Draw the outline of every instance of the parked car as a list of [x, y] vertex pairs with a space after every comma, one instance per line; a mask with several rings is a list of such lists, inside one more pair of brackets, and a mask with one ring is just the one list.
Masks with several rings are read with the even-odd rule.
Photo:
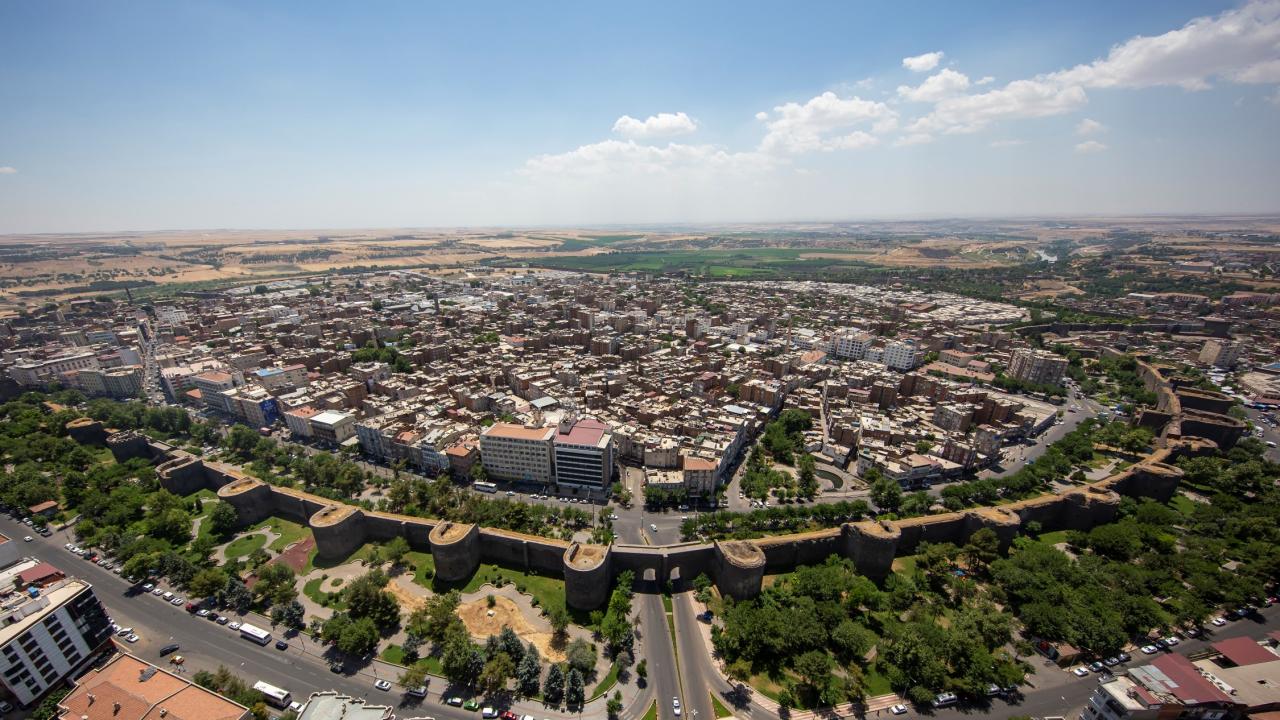
[[1211, 620], [1211, 624], [1217, 627], [1221, 627], [1227, 625], [1227, 621], [1221, 617], [1216, 617]]
[[1090, 673], [1089, 669], [1084, 666], [1079, 666], [1071, 670], [1073, 674], [1079, 677], [1087, 677]]
[[1149, 655], [1159, 652], [1159, 649], [1156, 645], [1150, 644], [1141, 647], [1141, 653]]
[[1094, 661], [1088, 665], [1089, 670], [1095, 673], [1099, 673], [1103, 671], [1105, 667], [1103, 663], [1098, 661]]
[[390, 682], [384, 679], [377, 679], [374, 684], [375, 688], [382, 691], [386, 691], [390, 690], [391, 686]]
[[163, 646], [160, 650], [159, 653], [162, 657], [177, 651], [179, 648], [179, 644], [174, 643]]
[[907, 707], [903, 704], [896, 704], [889, 708], [890, 712], [894, 715], [901, 715], [907, 713]]
[[141, 638], [135, 633], [131, 633], [124, 639], [130, 643], [135, 643]]
[[459, 707], [463, 705], [463, 698], [455, 696], [450, 698], [446, 702], [447, 704], [452, 706]]
[[237, 622], [231, 622], [228, 626], [229, 630], [236, 631], [240, 629], [241, 623]]
[[957, 703], [959, 698], [952, 692], [944, 692], [936, 696], [932, 702], [932, 706], [935, 708], [939, 708], [948, 707]]
[[274, 645], [277, 650], [287, 650], [289, 646], [287, 642], [283, 640], [277, 640]]

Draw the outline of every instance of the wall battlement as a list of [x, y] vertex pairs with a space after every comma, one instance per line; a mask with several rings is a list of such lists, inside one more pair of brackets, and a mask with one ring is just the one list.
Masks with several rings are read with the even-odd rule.
[[565, 579], [567, 604], [578, 609], [595, 609], [607, 601], [613, 578], [627, 569], [636, 573], [635, 588], [645, 592], [687, 588], [696, 576], [705, 572], [725, 595], [744, 599], [759, 594], [765, 572], [777, 573], [820, 562], [835, 554], [852, 559], [859, 572], [880, 581], [891, 572], [894, 557], [913, 553], [923, 541], [963, 544], [978, 530], [991, 527], [1004, 547], [1030, 522], [1038, 522], [1043, 530], [1086, 529], [1114, 520], [1122, 495], [1168, 501], [1176, 491], [1183, 472], [1167, 462], [1179, 454], [1205, 452], [1218, 447], [1215, 441], [1199, 437], [1167, 437], [1161, 446], [1137, 463], [1097, 482], [1000, 506], [891, 521], [862, 521], [822, 530], [741, 541], [693, 542], [666, 546], [596, 545], [579, 544], [469, 524], [369, 511], [291, 488], [274, 486], [243, 474], [236, 467], [212, 463], [130, 431], [109, 434], [105, 441], [118, 461], [140, 456], [156, 462], [161, 485], [180, 495], [209, 487], [234, 508], [242, 528], [276, 515], [310, 526], [321, 558], [345, 559], [365, 542], [405, 537], [413, 549], [431, 551], [439, 578], [448, 582], [469, 579], [482, 561]]

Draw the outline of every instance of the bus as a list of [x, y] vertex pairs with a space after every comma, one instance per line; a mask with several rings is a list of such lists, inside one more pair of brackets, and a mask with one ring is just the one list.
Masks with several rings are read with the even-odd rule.
[[489, 482], [478, 481], [473, 483], [473, 487], [476, 491], [488, 493], [496, 493], [497, 487], [495, 483]]
[[288, 708], [290, 703], [291, 697], [290, 692], [259, 680], [252, 688], [263, 695], [266, 702], [280, 709]]
[[271, 641], [271, 634], [267, 631], [252, 625], [245, 623], [240, 626], [240, 632], [242, 637], [258, 643], [260, 645], [265, 645]]

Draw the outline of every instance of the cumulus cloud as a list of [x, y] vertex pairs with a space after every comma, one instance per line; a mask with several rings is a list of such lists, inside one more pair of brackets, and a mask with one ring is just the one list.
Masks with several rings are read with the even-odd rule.
[[974, 85], [981, 86], [990, 84], [994, 82], [995, 78], [989, 75], [985, 76], [974, 82]]
[[0, 166], [0, 175], [7, 174], [15, 174], [18, 172], [17, 169], [11, 166]]
[[731, 153], [714, 145], [669, 143], [665, 147], [641, 144], [634, 141], [605, 140], [601, 142], [584, 145], [565, 153], [540, 155], [528, 160], [522, 170], [523, 174], [533, 176], [557, 176], [598, 177], [625, 174], [652, 176], [670, 175], [674, 173], [728, 170], [738, 172], [767, 168], [770, 164], [769, 159], [756, 153]]
[[989, 143], [989, 146], [993, 148], [1004, 148], [1020, 146], [1026, 144], [1026, 141], [1021, 139], [1004, 139], [1000, 140], [996, 140]]
[[617, 120], [613, 127], [613, 132], [629, 139], [643, 139], [657, 137], [664, 137], [692, 133], [697, 129], [698, 123], [683, 112], [675, 113], [661, 113], [650, 116], [644, 120], [639, 120], [628, 115], [624, 115]]
[[893, 142], [893, 147], [903, 147], [930, 143], [934, 140], [933, 136], [927, 133], [915, 133], [900, 137]]
[[1075, 147], [1075, 152], [1079, 154], [1089, 154], [1101, 152], [1107, 149], [1108, 146], [1098, 141], [1092, 140], [1078, 143]]
[[1004, 87], [982, 93], [945, 98], [938, 102], [931, 113], [914, 121], [907, 128], [913, 132], [937, 132], [948, 134], [975, 132], [998, 120], [1052, 116], [1075, 110], [1087, 103], [1087, 96], [1083, 89], [1077, 86], [1062, 87], [1054, 84], [1037, 80], [1019, 80], [1010, 83]]
[[939, 72], [929, 77], [917, 87], [913, 87], [904, 85], [897, 88], [897, 95], [906, 100], [916, 102], [936, 102], [944, 98], [953, 96], [961, 93], [968, 89], [970, 82], [969, 78], [962, 73], [945, 68]]
[[1210, 87], [1210, 79], [1219, 78], [1238, 83], [1272, 83], [1280, 81], [1280, 0], [1258, 0], [1216, 16], [1195, 18], [1181, 28], [1155, 36], [1136, 36], [1112, 48], [1106, 57], [1053, 74], [1051, 78], [1060, 84], [1102, 88], [1125, 87], [1179, 86], [1189, 90], [1200, 90]]
[[[815, 151], [830, 151], [838, 149], [854, 149], [876, 144], [875, 134], [890, 132], [897, 127], [897, 113], [885, 103], [862, 99], [858, 97], [841, 98], [832, 92], [826, 92], [802, 104], [793, 102], [775, 107], [766, 122], [767, 132], [760, 145], [760, 151], [767, 153], [796, 154]], [[868, 126], [871, 132], [866, 132], [863, 128]]]
[[927, 72], [934, 69], [939, 63], [944, 56], [944, 52], [937, 51], [910, 57], [907, 57], [902, 60], [902, 66], [914, 72]]
[[1103, 132], [1107, 129], [1105, 125], [1100, 122], [1089, 118], [1084, 118], [1076, 125], [1075, 134], [1082, 136], [1088, 136], [1097, 134]]

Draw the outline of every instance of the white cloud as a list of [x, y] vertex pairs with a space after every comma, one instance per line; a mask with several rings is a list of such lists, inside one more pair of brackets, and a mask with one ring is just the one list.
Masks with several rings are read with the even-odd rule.
[[907, 57], [902, 60], [902, 66], [914, 72], [927, 72], [935, 68], [944, 56], [944, 52], [937, 51], [915, 56]]
[[1239, 83], [1268, 83], [1280, 81], [1280, 3], [1275, 0], [1258, 0], [1216, 16], [1193, 19], [1181, 28], [1155, 36], [1136, 36], [1112, 48], [1106, 57], [1049, 76], [1060, 84], [1099, 88], [1118, 87], [1134, 88], [1169, 85], [1198, 90], [1208, 88], [1213, 77]]
[[825, 92], [802, 105], [794, 102], [775, 107], [767, 123], [767, 132], [760, 145], [760, 150], [767, 153], [797, 153], [866, 147], [874, 143], [867, 139], [871, 136], [857, 127], [870, 124], [872, 133], [881, 134], [892, 131], [897, 125], [897, 113], [884, 103], [853, 97], [844, 99], [831, 92]]
[[996, 140], [989, 143], [989, 146], [993, 148], [1004, 148], [1021, 146], [1026, 144], [1026, 141], [1021, 139], [1005, 139], [1001, 140]]
[[649, 117], [642, 121], [627, 115], [620, 117], [613, 126], [613, 132], [627, 138], [634, 139], [642, 139], [656, 137], [664, 137], [692, 133], [697, 129], [698, 123], [683, 112], [675, 113], [660, 113]]
[[757, 153], [730, 153], [716, 146], [669, 143], [664, 147], [639, 144], [632, 140], [622, 141], [612, 139], [582, 146], [566, 153], [540, 155], [527, 160], [521, 174], [536, 176], [600, 177], [621, 174], [652, 176], [680, 173], [727, 170], [737, 172], [768, 168], [771, 164], [770, 159]]
[[1100, 122], [1089, 118], [1084, 118], [1076, 125], [1075, 134], [1082, 136], [1087, 136], [1097, 134], [1106, 131], [1106, 126]]
[[1108, 146], [1100, 142], [1093, 140], [1078, 143], [1075, 147], [1075, 152], [1081, 154], [1089, 154], [1101, 152], [1107, 149]]
[[18, 172], [17, 169], [11, 166], [0, 166], [0, 174], [15, 174]]
[[904, 85], [897, 88], [897, 95], [906, 100], [916, 102], [936, 102], [944, 98], [959, 94], [968, 89], [970, 81], [967, 75], [945, 68], [936, 74], [929, 77], [917, 87], [913, 87]]
[[916, 120], [907, 127], [914, 132], [939, 132], [950, 134], [978, 131], [996, 120], [1053, 116], [1074, 110], [1086, 104], [1087, 96], [1082, 88], [1075, 86], [1064, 87], [1037, 80], [1019, 80], [1010, 83], [1004, 87], [982, 93], [945, 98], [936, 104], [932, 113]]
[[767, 112], [761, 111], [755, 114], [755, 119], [760, 121], [764, 121], [768, 119], [769, 115]]
[[975, 85], [980, 86], [991, 84], [995, 81], [995, 77], [987, 75], [989, 76], [984, 76], [978, 80], [974, 82]]
[[915, 133], [900, 137], [893, 142], [893, 147], [903, 147], [930, 143], [934, 140], [933, 136], [927, 133]]

